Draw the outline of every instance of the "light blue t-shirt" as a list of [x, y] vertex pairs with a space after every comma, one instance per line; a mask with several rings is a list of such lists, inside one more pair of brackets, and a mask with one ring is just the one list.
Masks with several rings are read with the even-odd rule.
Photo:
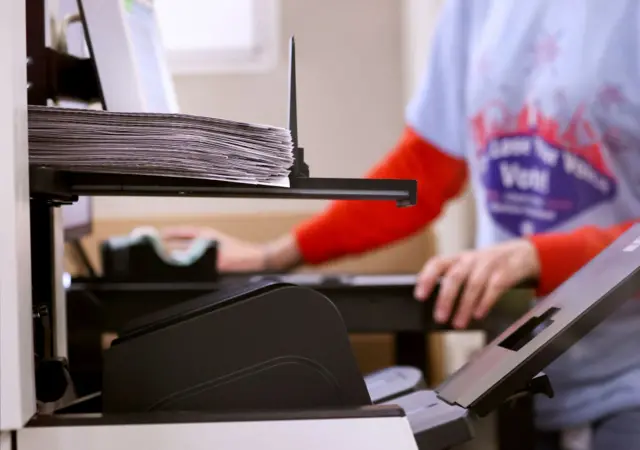
[[[583, 225], [611, 226], [640, 216], [640, 0], [449, 0], [445, 5], [435, 36], [430, 60], [421, 86], [407, 109], [407, 122], [422, 136], [453, 156], [464, 158], [469, 165], [477, 207], [477, 246], [483, 247], [522, 235], [574, 229]], [[627, 408], [640, 407], [640, 301], [632, 300], [546, 369], [556, 391], [555, 399], [537, 399], [537, 428], [558, 429], [586, 423]]]

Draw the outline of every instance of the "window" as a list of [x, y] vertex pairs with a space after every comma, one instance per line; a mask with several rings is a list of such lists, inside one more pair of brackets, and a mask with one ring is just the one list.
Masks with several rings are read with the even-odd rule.
[[277, 57], [279, 22], [279, 0], [154, 0], [157, 17], [170, 68], [174, 74], [247, 72], [264, 71], [273, 68], [277, 62]]

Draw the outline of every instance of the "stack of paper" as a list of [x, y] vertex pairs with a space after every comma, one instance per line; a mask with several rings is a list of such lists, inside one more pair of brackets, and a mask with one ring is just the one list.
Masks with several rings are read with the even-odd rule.
[[29, 106], [29, 142], [30, 164], [46, 166], [72, 171], [185, 177], [253, 184], [288, 186], [288, 177], [293, 161], [291, 132], [283, 128], [180, 114], [121, 113], [92, 110]]

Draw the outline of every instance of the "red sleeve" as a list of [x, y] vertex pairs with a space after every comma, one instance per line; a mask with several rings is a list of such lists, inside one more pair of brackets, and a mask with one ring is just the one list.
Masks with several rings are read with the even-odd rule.
[[406, 128], [399, 142], [390, 154], [368, 174], [366, 178], [413, 179], [418, 181], [416, 206], [399, 209], [393, 201], [336, 201], [323, 213], [300, 225], [295, 231], [296, 240], [304, 261], [313, 264], [317, 264], [346, 255], [360, 253], [374, 249], [414, 234], [439, 215], [446, 201], [459, 194], [464, 186], [467, 174], [466, 162], [452, 157], [442, 152], [419, 136], [411, 128]]
[[593, 226], [582, 227], [572, 232], [562, 233], [544, 233], [530, 237], [531, 241], [537, 249], [541, 270], [537, 293], [540, 297], [550, 293], [615, 240], [637, 221], [628, 221], [606, 229]]

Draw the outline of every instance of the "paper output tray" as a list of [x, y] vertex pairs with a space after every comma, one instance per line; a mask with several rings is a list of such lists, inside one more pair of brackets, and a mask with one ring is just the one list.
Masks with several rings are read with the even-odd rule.
[[417, 181], [413, 180], [376, 179], [309, 178], [303, 177], [291, 178], [290, 187], [257, 186], [184, 177], [137, 175], [127, 175], [65, 171], [33, 165], [30, 169], [30, 190], [32, 196], [62, 203], [75, 201], [80, 196], [161, 196], [239, 198], [322, 199], [334, 199], [385, 200], [395, 201], [400, 206], [411, 206], [416, 204]]
[[[450, 404], [456, 404], [481, 416], [495, 409], [508, 398], [522, 391], [537, 391], [549, 389], [537, 374], [599, 324], [624, 303], [640, 291], [640, 225], [635, 225], [626, 232], [551, 294], [494, 340], [475, 357], [436, 389], [438, 397]], [[536, 385], [531, 387], [532, 379]]]

